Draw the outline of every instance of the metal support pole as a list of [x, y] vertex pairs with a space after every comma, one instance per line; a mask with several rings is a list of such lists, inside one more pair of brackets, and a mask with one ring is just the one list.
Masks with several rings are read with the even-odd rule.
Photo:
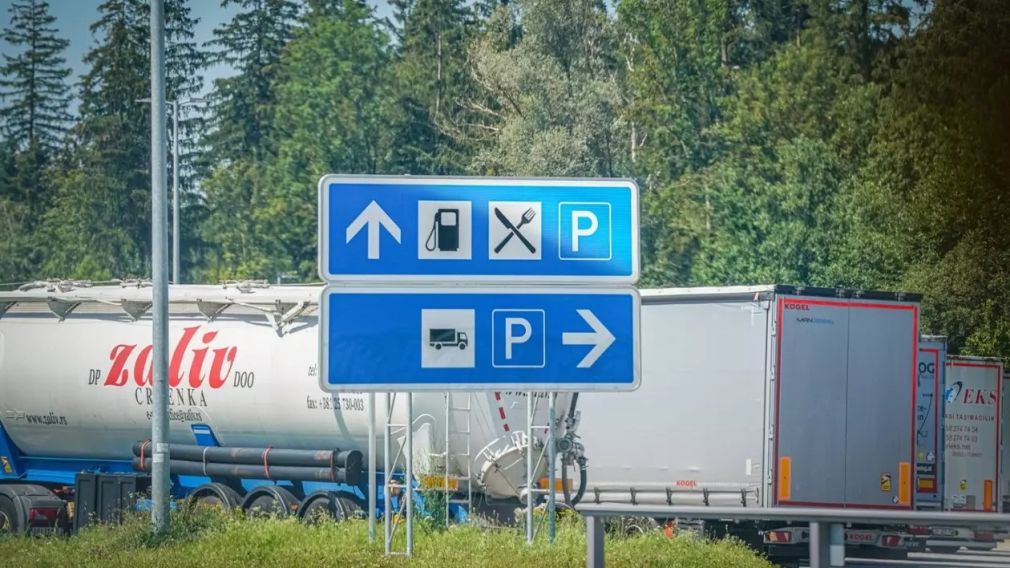
[[585, 517], [586, 525], [586, 539], [587, 547], [586, 564], [587, 568], [603, 568], [604, 564], [604, 544], [605, 540], [604, 535], [605, 517], [590, 515]]
[[830, 564], [829, 555], [829, 536], [828, 525], [824, 523], [812, 521], [809, 524], [809, 560], [810, 568], [829, 568]]
[[549, 486], [547, 507], [548, 523], [548, 534], [549, 542], [553, 543], [555, 539], [556, 529], [556, 490], [555, 483], [556, 473], [555, 469], [556, 455], [555, 425], [556, 417], [556, 401], [557, 393], [552, 391], [549, 395], [549, 424], [547, 440], [548, 448], [548, 482]]
[[845, 538], [844, 525], [837, 523], [832, 523], [829, 528], [830, 543], [829, 546], [829, 554], [830, 566], [835, 567], [845, 567]]
[[151, 0], [150, 19], [151, 49], [151, 171], [152, 203], [152, 283], [153, 353], [152, 464], [152, 503], [151, 520], [155, 533], [165, 533], [170, 525], [170, 497], [168, 389], [168, 283], [166, 174], [165, 159], [166, 146], [164, 60], [164, 11], [163, 0]]
[[384, 520], [385, 554], [390, 555], [392, 551], [392, 519], [393, 515], [391, 494], [389, 490], [390, 479], [393, 474], [390, 460], [391, 456], [390, 422], [391, 422], [393, 399], [389, 393], [385, 393], [384, 397], [385, 401], [384, 424], [384, 477], [386, 481], [384, 485]]
[[406, 422], [405, 463], [406, 469], [405, 478], [406, 506], [406, 555], [411, 557], [413, 550], [413, 453], [413, 393], [409, 391], [406, 395]]
[[179, 100], [172, 101], [173, 133], [172, 170], [172, 283], [180, 284], [180, 199], [178, 187], [179, 172], [178, 168], [179, 156]]
[[376, 397], [374, 392], [369, 392], [368, 397], [368, 484], [369, 489], [368, 498], [368, 528], [369, 542], [374, 545], [376, 538], [376, 498], [377, 492], [376, 453], [376, 432], [375, 428], [376, 412]]
[[526, 491], [526, 529], [527, 543], [532, 544], [534, 540], [535, 532], [533, 515], [535, 486], [533, 457], [534, 449], [534, 433], [533, 429], [534, 415], [534, 402], [533, 404], [534, 393], [531, 391], [527, 393], [527, 438], [526, 461], [527, 470], [526, 475], [527, 484]]

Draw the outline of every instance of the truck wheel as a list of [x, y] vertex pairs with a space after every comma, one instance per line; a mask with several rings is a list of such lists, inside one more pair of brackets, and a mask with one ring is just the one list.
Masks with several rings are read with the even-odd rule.
[[343, 504], [348, 518], [361, 517], [366, 516], [365, 511], [366, 506], [364, 506], [354, 497], [344, 494], [337, 497]]
[[442, 346], [440, 343], [439, 344], [435, 344], [435, 346], [434, 346], [436, 350], [440, 350]]
[[242, 503], [242, 498], [234, 489], [224, 484], [215, 482], [198, 487], [189, 497], [187, 501], [191, 508], [200, 507], [205, 507], [217, 509], [227, 512], [232, 510], [237, 507]]
[[460, 343], [459, 345], [459, 349], [461, 350], [465, 350], [467, 345], [464, 343]]
[[287, 488], [276, 486], [262, 486], [251, 491], [243, 501], [242, 508], [248, 517], [264, 517], [269, 516], [286, 517], [298, 511], [299, 501]]
[[65, 502], [46, 487], [28, 484], [16, 484], [12, 485], [0, 485], [0, 527], [6, 524], [6, 528], [0, 528], [0, 533], [19, 534], [62, 534], [68, 529], [68, 520]]
[[345, 501], [335, 492], [322, 490], [309, 495], [303, 502], [297, 513], [298, 518], [308, 524], [317, 524], [324, 520], [344, 521], [352, 514], [345, 505]]
[[5, 535], [16, 535], [25, 533], [25, 520], [20, 510], [11, 497], [7, 495], [0, 494], [0, 536]]

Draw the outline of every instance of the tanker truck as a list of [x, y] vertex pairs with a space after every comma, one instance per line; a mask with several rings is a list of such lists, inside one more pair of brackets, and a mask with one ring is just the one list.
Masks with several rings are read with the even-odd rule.
[[[360, 511], [369, 497], [365, 466], [369, 444], [367, 394], [357, 392], [328, 393], [321, 390], [318, 374], [319, 286], [270, 286], [256, 282], [236, 282], [223, 285], [175, 285], [170, 287], [169, 356], [170, 472], [174, 499], [289, 515], [329, 514], [339, 518]], [[148, 489], [151, 466], [152, 368], [151, 288], [143, 281], [96, 286], [86, 282], [52, 281], [0, 293], [0, 532], [29, 533], [53, 532], [115, 517]], [[444, 488], [447, 515], [465, 516], [470, 508], [512, 511], [527, 489], [525, 455], [541, 456], [546, 426], [531, 440], [526, 437], [527, 393], [513, 392], [414, 393], [413, 456], [415, 478], [406, 482], [417, 491]], [[380, 393], [375, 425], [379, 449], [387, 432], [395, 449], [404, 445], [403, 428], [384, 430], [387, 403], [392, 425], [406, 422], [405, 394]], [[572, 415], [555, 423], [558, 439], [573, 441], [574, 419]], [[381, 473], [377, 500], [381, 515], [383, 480], [402, 476], [402, 468]], [[534, 424], [547, 424], [546, 403], [534, 411]], [[558, 409], [569, 409], [572, 396], [559, 393]], [[547, 468], [542, 459], [534, 469], [538, 481]]]
[[[642, 290], [642, 384], [631, 393], [585, 393], [579, 398], [580, 436], [586, 448], [588, 472], [584, 501], [740, 507], [817, 507], [909, 510], [913, 507], [916, 359], [919, 330], [919, 296], [910, 294], [770, 285]], [[727, 520], [691, 525], [715, 536], [731, 534], [778, 559], [806, 556], [809, 532], [806, 526]], [[846, 544], [857, 554], [904, 556], [909, 539], [905, 527], [854, 526], [845, 529]], [[671, 522], [681, 526], [691, 519], [651, 519], [649, 525]], [[614, 424], [633, 425], [634, 436]]]

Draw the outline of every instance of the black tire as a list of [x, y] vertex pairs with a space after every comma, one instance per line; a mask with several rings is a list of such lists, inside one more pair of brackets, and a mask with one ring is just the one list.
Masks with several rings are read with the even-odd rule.
[[435, 344], [435, 346], [434, 346], [436, 350], [440, 350], [442, 346], [441, 344]]
[[348, 519], [352, 514], [345, 502], [337, 493], [330, 491], [318, 491], [306, 497], [297, 513], [298, 518], [308, 524], [316, 524], [324, 520], [331, 520], [339, 522]]
[[366, 516], [366, 509], [367, 505], [363, 505], [354, 497], [344, 494], [338, 495], [338, 498], [343, 504], [348, 518], [352, 518], [359, 517], [364, 518]]
[[26, 527], [26, 523], [20, 507], [15, 504], [11, 496], [0, 494], [0, 536], [24, 534]]
[[269, 516], [286, 517], [295, 513], [298, 509], [299, 501], [292, 492], [281, 486], [262, 486], [251, 491], [245, 498], [242, 504], [243, 511], [250, 517], [265, 517]]
[[459, 349], [461, 350], [465, 350], [467, 346], [466, 343], [460, 343], [459, 345]]
[[232, 488], [224, 484], [214, 482], [199, 487], [191, 493], [187, 501], [191, 508], [198, 507], [202, 507], [215, 508], [227, 512], [232, 510], [240, 506], [242, 502], [242, 497]]

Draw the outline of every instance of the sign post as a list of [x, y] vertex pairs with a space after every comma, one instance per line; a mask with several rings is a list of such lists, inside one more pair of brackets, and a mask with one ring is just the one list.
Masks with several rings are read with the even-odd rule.
[[[319, 273], [326, 286], [320, 299], [320, 385], [325, 391], [406, 392], [406, 420], [404, 428], [407, 555], [412, 552], [412, 393], [419, 391], [519, 390], [528, 392], [527, 489], [527, 540], [534, 539], [533, 513], [540, 474], [546, 473], [550, 540], [555, 535], [556, 392], [635, 390], [640, 382], [639, 324], [640, 298], [633, 286], [639, 275], [639, 199], [637, 186], [631, 180], [326, 176], [319, 181]], [[534, 466], [534, 392], [546, 391], [549, 405], [543, 450]], [[392, 406], [387, 393], [385, 443], [387, 488], [396, 460], [390, 460]], [[391, 498], [385, 494], [386, 552], [391, 553]], [[374, 476], [370, 474], [370, 493], [376, 493]]]

